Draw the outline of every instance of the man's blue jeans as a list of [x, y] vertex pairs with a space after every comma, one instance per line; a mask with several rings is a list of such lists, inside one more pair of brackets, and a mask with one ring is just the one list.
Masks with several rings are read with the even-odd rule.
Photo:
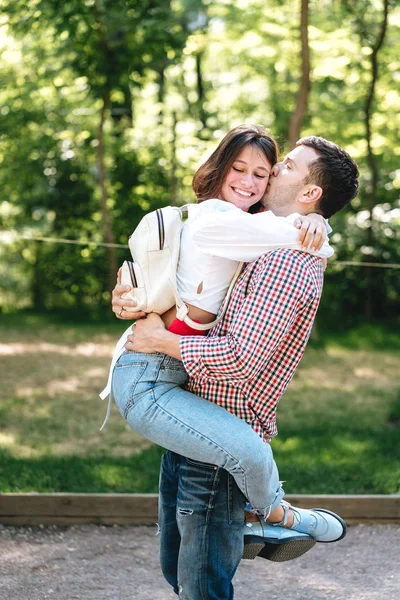
[[243, 532], [244, 518], [244, 509], [247, 501], [232, 477], [226, 470], [216, 466], [197, 462], [169, 451], [163, 456], [160, 478], [159, 521], [161, 538], [160, 559], [162, 571], [165, 578], [179, 596], [180, 600], [233, 600], [234, 596], [232, 581], [242, 556], [244, 540]]

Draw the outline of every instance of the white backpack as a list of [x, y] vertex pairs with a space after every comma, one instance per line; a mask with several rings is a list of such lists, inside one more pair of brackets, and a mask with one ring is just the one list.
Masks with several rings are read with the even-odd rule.
[[[121, 284], [132, 286], [133, 290], [121, 296], [134, 300], [137, 304], [137, 311], [142, 311], [147, 313], [154, 312], [162, 314], [175, 305], [177, 310], [177, 318], [185, 322], [191, 327], [198, 330], [208, 330], [218, 323], [225, 313], [232, 289], [243, 267], [243, 263], [239, 264], [226, 295], [219, 317], [210, 323], [200, 324], [193, 321], [187, 316], [188, 308], [179, 295], [176, 282], [176, 274], [179, 258], [181, 233], [184, 222], [190, 215], [192, 205], [186, 205], [181, 207], [169, 206], [155, 210], [144, 216], [129, 239], [129, 246], [133, 261], [123, 261]], [[128, 308], [131, 313], [133, 308]]]

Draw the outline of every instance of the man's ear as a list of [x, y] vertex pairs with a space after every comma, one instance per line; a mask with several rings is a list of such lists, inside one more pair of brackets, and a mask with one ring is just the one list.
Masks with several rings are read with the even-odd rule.
[[314, 204], [319, 201], [322, 196], [322, 188], [319, 186], [310, 184], [305, 187], [300, 197], [299, 198], [299, 202], [306, 204]]

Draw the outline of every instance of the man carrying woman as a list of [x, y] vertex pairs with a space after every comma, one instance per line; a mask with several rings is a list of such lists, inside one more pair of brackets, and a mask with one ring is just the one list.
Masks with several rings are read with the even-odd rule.
[[[163, 458], [160, 485], [161, 564], [165, 577], [182, 599], [191, 600], [209, 599], [229, 600], [233, 598], [232, 579], [242, 556], [244, 544], [257, 546], [273, 559], [276, 546], [290, 544], [292, 548], [309, 536], [321, 542], [334, 541], [344, 536], [346, 527], [339, 517], [321, 509], [306, 511], [285, 504], [269, 442], [276, 434], [276, 412], [278, 401], [286, 389], [302, 356], [311, 331], [322, 289], [323, 265], [319, 257], [286, 247], [272, 250], [247, 265], [236, 284], [225, 315], [206, 337], [179, 335], [168, 330], [160, 317], [153, 315], [138, 321], [126, 347], [130, 352], [163, 353], [181, 362], [189, 376], [187, 390], [225, 409], [248, 424], [255, 432], [254, 454], [258, 453], [257, 444], [262, 443], [267, 449], [270, 504], [268, 514], [253, 517], [258, 520], [244, 527], [244, 510], [247, 498], [221, 464], [199, 462], [168, 451]], [[213, 196], [245, 210], [260, 200], [268, 211], [283, 219], [294, 213], [302, 215], [316, 213], [328, 218], [358, 194], [358, 172], [355, 163], [341, 148], [321, 138], [311, 137], [300, 140], [296, 148], [272, 168], [264, 189], [260, 182], [261, 157], [234, 151], [233, 144], [227, 161], [221, 166], [217, 150], [206, 165], [207, 177], [199, 179], [202, 185], [212, 182], [215, 188]], [[134, 303], [121, 298], [126, 289], [118, 284], [113, 293], [113, 310], [120, 318], [135, 319]], [[208, 220], [196, 242], [205, 250], [219, 235], [218, 218]], [[231, 240], [240, 240], [241, 221], [236, 214], [229, 219]], [[215, 426], [216, 432], [224, 427], [222, 418]], [[195, 176], [194, 188], [201, 200]]]

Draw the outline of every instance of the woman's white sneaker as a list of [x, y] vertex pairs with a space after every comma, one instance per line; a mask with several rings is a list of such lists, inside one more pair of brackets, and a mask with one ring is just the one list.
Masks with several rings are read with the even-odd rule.
[[326, 509], [303, 509], [291, 506], [283, 500], [282, 504], [285, 514], [284, 519], [277, 525], [282, 526], [287, 526], [289, 508], [293, 512], [294, 520], [293, 524], [289, 529], [302, 533], [307, 534], [314, 538], [317, 542], [329, 543], [338, 541], [344, 538], [346, 534], [347, 528], [345, 521], [338, 515]]

